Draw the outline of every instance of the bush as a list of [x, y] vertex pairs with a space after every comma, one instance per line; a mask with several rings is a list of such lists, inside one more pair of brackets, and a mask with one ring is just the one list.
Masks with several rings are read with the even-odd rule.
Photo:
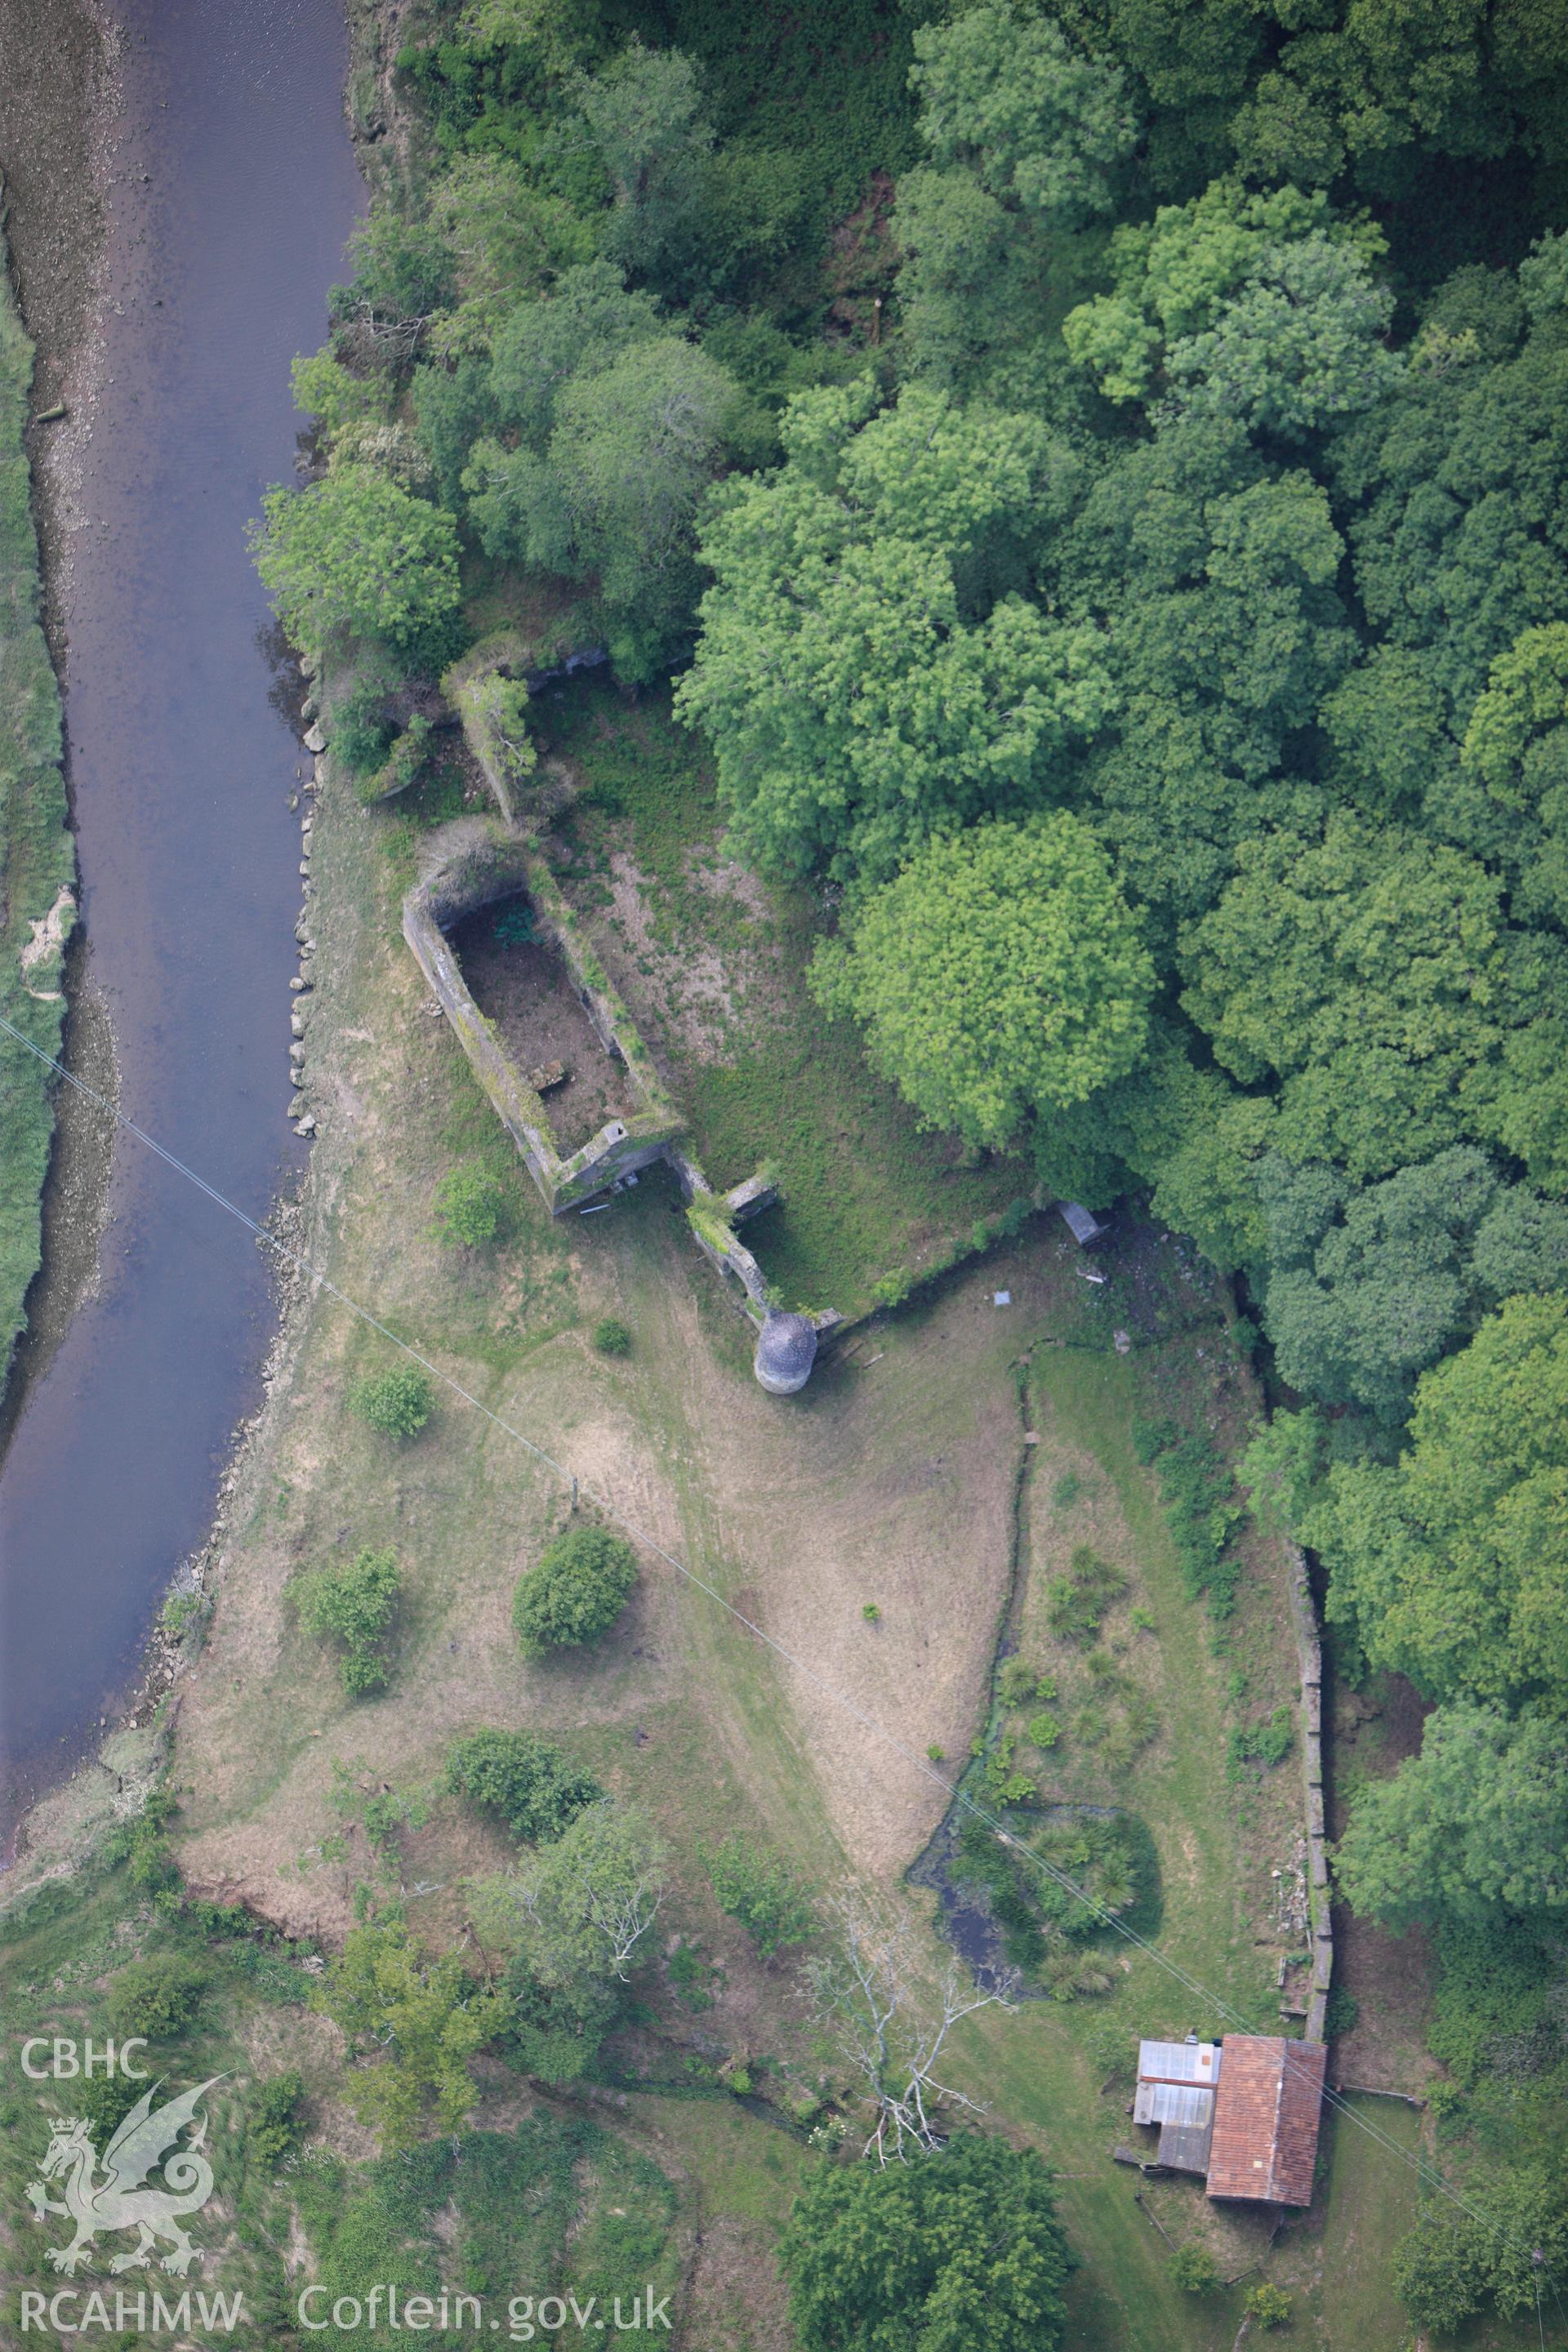
[[1047, 1621], [1053, 1632], [1064, 1639], [1087, 1639], [1097, 1633], [1105, 1613], [1128, 1585], [1126, 1576], [1086, 1546], [1079, 1546], [1073, 1554], [1068, 1574], [1052, 1580], [1047, 1591]]
[[390, 1549], [378, 1551], [366, 1548], [350, 1563], [305, 1570], [291, 1580], [288, 1590], [301, 1625], [310, 1633], [338, 1642], [342, 1647], [341, 1672], [343, 1688], [353, 1697], [384, 1688], [387, 1678], [385, 1645], [396, 1614], [402, 1580], [395, 1554]]
[[1208, 2294], [1216, 2290], [1221, 2282], [1218, 2263], [1213, 2252], [1192, 2242], [1176, 2249], [1171, 2259], [1170, 2268], [1174, 2283], [1184, 2291], [1195, 2294]]
[[258, 2084], [250, 2096], [247, 2124], [247, 2147], [256, 2162], [274, 2165], [299, 2145], [304, 2131], [300, 2111], [304, 2096], [304, 2083], [299, 2073], [291, 2070]]
[[353, 1410], [375, 1430], [402, 1441], [414, 1435], [428, 1423], [434, 1410], [435, 1393], [432, 1381], [416, 1365], [398, 1366], [359, 1385], [352, 1399]]
[[1261, 2283], [1249, 2290], [1245, 2299], [1244, 2309], [1246, 2317], [1255, 2322], [1262, 2330], [1271, 2331], [1288, 2324], [1292, 2309], [1292, 2299], [1287, 2292], [1269, 2283]]
[[455, 1743], [447, 1753], [446, 1774], [448, 1788], [482, 1810], [498, 1814], [519, 1841], [537, 1843], [557, 1840], [580, 1812], [605, 1794], [591, 1774], [572, 1762], [555, 1745], [528, 1733], [484, 1729]]
[[193, 2020], [209, 1981], [206, 1970], [176, 1955], [159, 1955], [134, 1961], [115, 1977], [109, 1990], [107, 2008], [110, 2025], [118, 2037], [158, 2039], [176, 2034]]
[[799, 1941], [812, 1932], [816, 1916], [807, 1895], [782, 1858], [762, 1851], [739, 1832], [731, 1834], [714, 1853], [701, 1857], [721, 1910], [742, 1925], [764, 1959], [770, 1958], [782, 1945]]
[[630, 1351], [632, 1341], [631, 1332], [626, 1324], [614, 1318], [605, 1318], [597, 1322], [593, 1334], [593, 1344], [597, 1352], [608, 1357], [618, 1358], [626, 1356]]
[[369, 775], [359, 777], [358, 796], [366, 803], [394, 796], [410, 787], [416, 780], [428, 755], [434, 730], [431, 721], [420, 712], [413, 714], [405, 730], [395, 737], [384, 763]]
[[1053, 1748], [1059, 1740], [1061, 1727], [1056, 1716], [1047, 1711], [1042, 1711], [1030, 1718], [1027, 1728], [1030, 1740], [1039, 1749], [1047, 1750]]
[[524, 1655], [538, 1656], [552, 1649], [584, 1645], [597, 1640], [618, 1618], [637, 1579], [637, 1560], [629, 1544], [597, 1527], [571, 1528], [546, 1548], [535, 1567], [518, 1580], [511, 1620]]
[[345, 764], [356, 778], [373, 774], [382, 767], [395, 732], [394, 723], [385, 714], [386, 690], [382, 685], [366, 681], [356, 684], [331, 710], [331, 749], [335, 759]]
[[137, 2102], [146, 2085], [131, 2075], [120, 2073], [81, 2081], [72, 2086], [71, 2099], [72, 2108], [87, 2121], [95, 2146], [100, 2154], [105, 2150], [116, 2129]]
[[1037, 1696], [1039, 1678], [1038, 1670], [1022, 1656], [1016, 1654], [1003, 1664], [998, 1681], [999, 1695], [1004, 1704], [1012, 1706], [1020, 1706]]
[[484, 1170], [469, 1165], [450, 1170], [435, 1187], [435, 1208], [442, 1241], [450, 1244], [474, 1248], [493, 1241], [500, 1230], [506, 1203], [505, 1191], [500, 1180]]

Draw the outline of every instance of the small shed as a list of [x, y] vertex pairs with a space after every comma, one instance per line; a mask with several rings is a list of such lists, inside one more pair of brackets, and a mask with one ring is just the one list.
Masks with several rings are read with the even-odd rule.
[[1221, 2074], [1221, 2050], [1208, 2042], [1143, 2041], [1140, 2042], [1138, 2077], [1133, 2110], [1135, 2124], [1159, 2127], [1157, 2162], [1173, 2169], [1202, 2174], [1207, 2172], [1215, 2102], [1215, 2086]]
[[1104, 1223], [1084, 1206], [1077, 1202], [1062, 1202], [1058, 1203], [1058, 1210], [1073, 1236], [1082, 1246], [1089, 1246], [1101, 1236], [1107, 1229]]
[[1226, 2035], [1223, 2047], [1224, 2074], [1216, 2096], [1206, 2189], [1211, 2198], [1302, 2206], [1311, 2203], [1327, 2056], [1327, 2044], [1270, 2036]]

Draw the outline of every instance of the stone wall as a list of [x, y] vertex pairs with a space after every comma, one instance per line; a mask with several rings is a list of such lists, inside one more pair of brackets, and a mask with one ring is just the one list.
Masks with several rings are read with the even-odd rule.
[[[458, 1036], [487, 1096], [516, 1143], [552, 1214], [581, 1205], [621, 1179], [661, 1158], [681, 1132], [682, 1122], [657, 1082], [650, 1061], [617, 996], [584, 944], [534, 844], [494, 819], [466, 818], [435, 831], [426, 838], [419, 877], [404, 900], [402, 924], [405, 939]], [[528, 891], [542, 934], [548, 938], [605, 1050], [623, 1063], [637, 1107], [629, 1118], [610, 1120], [577, 1151], [564, 1157], [558, 1149], [544, 1103], [525, 1078], [468, 990], [445, 933], [466, 915], [521, 889]]]
[[1307, 1874], [1311, 1936], [1311, 1979], [1304, 2038], [1316, 2042], [1326, 2039], [1326, 2011], [1332, 1974], [1333, 1948], [1331, 1915], [1331, 1887], [1327, 1852], [1322, 1747], [1322, 1666], [1320, 1633], [1304, 1554], [1292, 1548], [1289, 1570], [1289, 1593], [1291, 1620], [1298, 1650], [1301, 1691], [1301, 1734], [1306, 1814]]
[[[517, 1144], [552, 1214], [583, 1204], [623, 1178], [661, 1159], [669, 1161], [683, 1192], [690, 1231], [732, 1300], [759, 1329], [773, 1304], [762, 1269], [735, 1228], [779, 1198], [777, 1185], [765, 1169], [724, 1194], [712, 1193], [699, 1165], [681, 1146], [684, 1123], [662, 1086], [652, 1057], [603, 964], [589, 945], [520, 811], [525, 786], [538, 824], [548, 798], [528, 784], [531, 756], [505, 736], [492, 687], [500, 676], [533, 685], [603, 659], [597, 649], [572, 648], [566, 615], [548, 643], [504, 630], [478, 645], [445, 675], [441, 689], [460, 718], [466, 741], [497, 803], [498, 818], [463, 818], [427, 836], [417, 881], [403, 901], [403, 933], [496, 1111]], [[637, 1108], [629, 1119], [609, 1121], [580, 1151], [563, 1159], [557, 1149], [545, 1108], [473, 999], [445, 935], [465, 916], [519, 889], [528, 893], [538, 933], [552, 945], [601, 1045], [624, 1066]], [[830, 1308], [809, 1318], [823, 1338], [842, 1327], [844, 1318]]]

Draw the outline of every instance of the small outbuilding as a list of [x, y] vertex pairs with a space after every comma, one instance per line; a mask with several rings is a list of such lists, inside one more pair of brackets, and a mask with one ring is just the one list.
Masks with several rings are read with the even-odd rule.
[[1211, 2198], [1302, 2206], [1311, 2203], [1327, 2059], [1327, 2044], [1272, 2036], [1227, 2035], [1223, 2042], [1224, 2075], [1216, 2098], [1206, 2190]]
[[1219, 2047], [1211, 2042], [1142, 2041], [1132, 2120], [1139, 2125], [1159, 2127], [1157, 2162], [1173, 2169], [1202, 2174], [1207, 2171], [1217, 2084], [1223, 2057]]
[[771, 1310], [766, 1314], [757, 1340], [753, 1367], [758, 1382], [772, 1394], [787, 1396], [805, 1387], [814, 1365], [818, 1344], [816, 1328], [806, 1317], [795, 1313]]

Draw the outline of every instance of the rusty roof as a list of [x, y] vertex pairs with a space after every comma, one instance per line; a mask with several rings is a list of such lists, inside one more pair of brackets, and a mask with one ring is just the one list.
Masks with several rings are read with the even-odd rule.
[[1224, 2068], [1215, 2091], [1215, 2112], [1206, 2191], [1210, 2196], [1305, 2206], [1310, 2204], [1327, 2053], [1326, 2044], [1275, 2037], [1226, 2035], [1224, 2042]]

